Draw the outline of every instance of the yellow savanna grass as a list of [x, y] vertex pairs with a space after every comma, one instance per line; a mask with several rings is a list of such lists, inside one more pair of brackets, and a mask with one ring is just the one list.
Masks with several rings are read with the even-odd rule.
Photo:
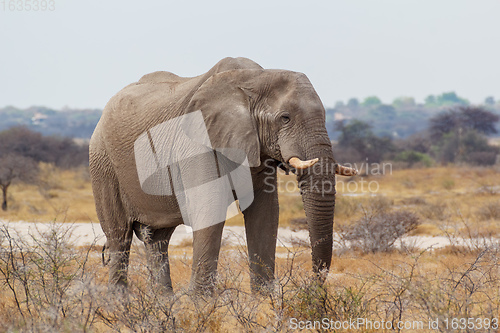
[[[381, 207], [390, 210], [406, 209], [417, 213], [421, 219], [422, 224], [414, 233], [419, 234], [438, 235], [442, 223], [461, 225], [465, 222], [491, 234], [498, 234], [500, 229], [500, 211], [494, 207], [500, 206], [500, 171], [494, 168], [455, 166], [430, 168], [395, 170], [389, 169], [386, 175], [364, 175], [353, 177], [337, 177], [337, 194], [335, 221], [338, 225], [349, 224], [371, 211]], [[9, 189], [9, 210], [0, 212], [0, 219], [10, 221], [22, 221], [98, 222], [87, 168], [63, 170], [47, 164], [40, 164], [40, 181], [36, 184], [13, 184]], [[286, 175], [280, 172], [278, 183], [280, 210], [280, 226], [290, 226], [294, 220], [305, 218], [302, 201], [294, 174]], [[241, 213], [226, 222], [229, 225], [243, 225], [243, 218]]]

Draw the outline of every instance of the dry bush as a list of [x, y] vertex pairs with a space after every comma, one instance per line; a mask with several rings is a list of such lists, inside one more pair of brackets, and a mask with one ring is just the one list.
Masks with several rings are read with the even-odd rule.
[[477, 213], [479, 218], [482, 220], [500, 220], [500, 202], [491, 202], [493, 203], [488, 203], [484, 205], [480, 208], [479, 209]]
[[[373, 257], [366, 259], [355, 259], [365, 264], [358, 264], [345, 272], [338, 282], [331, 282], [320, 286], [313, 280], [304, 279], [299, 273], [294, 275], [294, 288], [288, 289], [284, 302], [288, 304], [288, 318], [296, 318], [300, 320], [319, 321], [324, 317], [335, 321], [354, 320], [358, 318], [365, 318], [370, 321], [389, 322], [387, 331], [424, 331], [429, 328], [429, 320], [438, 320], [440, 332], [465, 331], [452, 326], [451, 319], [456, 318], [481, 318], [493, 322], [500, 312], [500, 260], [498, 247], [491, 247], [471, 256], [465, 257], [450, 255], [436, 266], [433, 251], [425, 250], [416, 255], [406, 255], [397, 260], [380, 261]], [[489, 327], [483, 326], [480, 332], [496, 332], [498, 328], [491, 323]], [[377, 331], [372, 328], [365, 326], [356, 326], [358, 331]], [[398, 326], [399, 322], [414, 325], [405, 330]], [[317, 326], [317, 331], [325, 327]]]
[[437, 236], [442, 234], [441, 230], [435, 224], [427, 223], [422, 223], [410, 234], [413, 236], [420, 235]]
[[94, 245], [76, 249], [68, 242], [73, 231], [70, 225], [53, 224], [48, 231], [31, 234], [28, 239], [23, 239], [4, 226], [0, 230], [0, 292], [1, 296], [0, 309], [11, 309], [0, 313], [0, 331], [43, 332], [78, 331], [114, 331], [153, 332], [178, 330], [192, 332], [218, 331], [225, 322], [223, 318], [228, 312], [226, 296], [227, 288], [217, 288], [215, 296], [207, 300], [201, 300], [182, 289], [174, 295], [167, 295], [152, 287], [149, 270], [143, 265], [132, 272], [130, 289], [126, 291], [107, 287], [98, 281], [95, 267], [90, 263], [93, 254], [95, 263], [101, 254], [96, 251]]
[[363, 197], [355, 197], [337, 196], [335, 206], [335, 217], [343, 220], [352, 218], [362, 213], [367, 214], [376, 214], [382, 212], [388, 211], [394, 204], [393, 200], [381, 195], [375, 195], [377, 196]]
[[296, 279], [294, 287], [286, 291], [284, 302], [288, 304], [285, 313], [288, 318], [295, 318], [299, 320], [321, 321], [324, 317], [336, 321], [344, 321], [356, 318], [365, 318], [369, 316], [373, 310], [374, 300], [366, 296], [365, 285], [357, 286], [347, 286], [339, 288], [331, 288], [331, 286], [318, 283], [317, 279], [309, 276], [300, 280]]
[[348, 219], [354, 216], [359, 211], [360, 205], [360, 200], [356, 198], [342, 196], [337, 194], [336, 199], [334, 214], [335, 212], [335, 218]]
[[426, 205], [427, 203], [427, 202], [424, 198], [417, 196], [415, 197], [413, 197], [405, 198], [401, 200], [401, 204], [406, 205]]
[[378, 196], [373, 196], [371, 197], [363, 203], [362, 207], [365, 212], [365, 214], [372, 215], [378, 215], [386, 212], [391, 208], [394, 203], [393, 200], [381, 195], [376, 195]]
[[468, 154], [468, 162], [473, 165], [487, 166], [491, 166], [495, 164], [497, 156], [498, 156], [498, 151], [481, 151], [479, 152], [472, 152]]
[[7, 226], [1, 226], [0, 231], [2, 238], [0, 257], [0, 280], [3, 287], [2, 293], [8, 295], [2, 299], [2, 305], [14, 309], [9, 313], [5, 314], [0, 326], [6, 329], [14, 327], [24, 331], [54, 331], [88, 329], [96, 319], [95, 308], [90, 300], [93, 289], [89, 288], [93, 283], [93, 275], [86, 270], [90, 254], [90, 249], [79, 251], [71, 247], [68, 242], [71, 235], [71, 226], [53, 226], [49, 231], [30, 235], [27, 239], [23, 239], [11, 233]]
[[410, 179], [406, 179], [402, 180], [401, 184], [407, 189], [414, 189], [416, 186], [414, 181]]
[[370, 301], [365, 300], [362, 288], [349, 287], [334, 290], [328, 286], [318, 283], [317, 277], [308, 270], [303, 270], [303, 263], [297, 259], [302, 253], [290, 250], [286, 262], [278, 268], [277, 279], [263, 295], [251, 293], [248, 281], [246, 252], [242, 248], [230, 251], [219, 263], [219, 273], [214, 285], [214, 293], [210, 298], [190, 293], [185, 280], [175, 285], [175, 294], [164, 294], [153, 286], [148, 269], [141, 259], [131, 271], [128, 290], [108, 288], [99, 281], [94, 266], [89, 262], [99, 260], [100, 253], [92, 246], [75, 249], [67, 242], [71, 233], [71, 226], [54, 226], [49, 232], [30, 235], [30, 239], [21, 239], [4, 226], [0, 235], [2, 250], [0, 258], [0, 331], [39, 332], [82, 331], [111, 332], [153, 332], [176, 331], [180, 332], [259, 331], [269, 330], [279, 332], [288, 332], [290, 316], [301, 318], [317, 318], [324, 316], [341, 319], [367, 315]]
[[[438, 331], [443, 332], [468, 331], [452, 325], [451, 319], [476, 318], [488, 319], [490, 323], [494, 317], [498, 322], [500, 306], [500, 293], [498, 288], [500, 281], [499, 253], [497, 248], [490, 248], [479, 253], [471, 258], [457, 264], [444, 262], [437, 268], [431, 268], [425, 263], [429, 254], [422, 252], [411, 260], [402, 261], [390, 268], [383, 267], [373, 262], [369, 264], [376, 266], [377, 272], [367, 276], [361, 273], [356, 278], [372, 282], [367, 294], [377, 299], [377, 311], [371, 319], [377, 315], [379, 320], [389, 321], [396, 332], [401, 330], [396, 328], [399, 322], [411, 322], [419, 324], [410, 330], [416, 331], [428, 329], [429, 320], [437, 320], [439, 324]], [[482, 327], [481, 332], [496, 332], [498, 327]]]
[[458, 223], [447, 221], [439, 225], [441, 232], [445, 235], [448, 240], [449, 245], [440, 251], [453, 254], [473, 254], [475, 255], [486, 250], [500, 246], [500, 242], [498, 238], [496, 238], [496, 230], [489, 229], [485, 229], [480, 225], [476, 224], [472, 224], [458, 212]]
[[415, 214], [408, 211], [397, 211], [395, 212], [377, 212], [372, 215], [367, 215], [352, 225], [341, 230], [340, 235], [344, 250], [348, 248], [355, 250], [359, 250], [365, 253], [388, 252], [392, 250], [396, 241], [406, 234], [415, 229], [420, 223], [419, 219]]
[[[174, 280], [175, 294], [164, 294], [153, 285], [145, 260], [133, 260], [135, 266], [131, 269], [128, 291], [107, 288], [99, 278], [97, 265], [100, 261], [100, 254], [93, 245], [76, 249], [68, 243], [72, 226], [55, 226], [46, 233], [33, 234], [29, 239], [21, 239], [6, 227], [0, 229], [0, 331], [31, 332], [91, 331], [96, 332], [259, 332], [263, 331], [290, 332], [292, 319], [318, 321], [325, 317], [336, 322], [361, 318], [390, 322], [392, 326], [401, 321], [422, 321], [427, 325], [429, 318], [440, 320], [440, 331], [452, 331], [444, 329], [444, 319], [466, 317], [497, 318], [500, 310], [500, 252], [498, 247], [490, 247], [474, 254], [434, 256], [435, 251], [424, 251], [419, 254], [380, 254], [355, 258], [341, 274], [332, 272], [323, 284], [310, 271], [309, 249], [287, 249], [287, 258], [277, 261], [276, 279], [263, 294], [254, 294], [250, 291], [246, 250], [242, 246], [225, 248], [220, 258], [218, 278], [214, 280], [214, 293], [210, 298], [191, 294], [185, 276], [179, 276]], [[188, 277], [191, 261], [172, 257], [172, 266], [178, 271], [186, 268]], [[398, 216], [389, 212], [377, 216]], [[480, 331], [494, 332], [493, 328]], [[140, 252], [132, 256], [144, 256]], [[358, 331], [370, 331], [362, 327]]]
[[428, 204], [420, 208], [419, 213], [425, 218], [431, 220], [436, 220], [441, 221], [446, 220], [448, 216], [447, 213], [447, 205], [444, 203], [439, 203], [437, 204]]
[[446, 179], [443, 179], [441, 184], [444, 189], [448, 190], [452, 190], [455, 186], [455, 182], [454, 180], [449, 178], [444, 178]]
[[[422, 317], [436, 318], [440, 322], [441, 331], [457, 331], [457, 328], [453, 329], [450, 322], [450, 318], [480, 318], [492, 320], [494, 318], [499, 318], [500, 308], [498, 285], [500, 281], [500, 268], [498, 264], [498, 248], [490, 248], [482, 251], [464, 263], [458, 265], [443, 263], [444, 267], [443, 271], [435, 272], [435, 276], [423, 276], [416, 280], [411, 289], [412, 295], [416, 300], [417, 311], [421, 313]], [[491, 327], [483, 327], [482, 332], [498, 332], [498, 328]], [[448, 320], [448, 330], [444, 323]]]
[[38, 180], [38, 189], [43, 196], [47, 198], [51, 198], [51, 191], [56, 190], [60, 190], [64, 188], [60, 178], [60, 171], [54, 164], [44, 163], [43, 162], [39, 164], [40, 170]]

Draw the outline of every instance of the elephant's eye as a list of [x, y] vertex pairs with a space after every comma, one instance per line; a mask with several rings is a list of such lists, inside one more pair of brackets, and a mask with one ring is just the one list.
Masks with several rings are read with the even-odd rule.
[[282, 116], [281, 114], [281, 121], [285, 124], [289, 123], [291, 119], [290, 117], [291, 116], [287, 114], [283, 114]]

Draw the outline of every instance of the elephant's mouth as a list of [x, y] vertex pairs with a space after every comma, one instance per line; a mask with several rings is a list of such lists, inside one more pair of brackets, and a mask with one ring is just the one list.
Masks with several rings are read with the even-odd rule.
[[288, 175], [291, 170], [293, 172], [292, 168], [286, 163], [276, 159], [274, 159], [275, 164], [281, 169]]

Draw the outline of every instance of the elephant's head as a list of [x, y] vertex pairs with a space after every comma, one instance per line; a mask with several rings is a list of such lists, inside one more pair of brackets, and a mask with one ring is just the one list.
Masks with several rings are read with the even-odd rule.
[[192, 111], [201, 110], [205, 118], [205, 123], [210, 130], [210, 139], [214, 147], [229, 147], [242, 149], [247, 153], [249, 164], [257, 170], [264, 167], [264, 159], [280, 162], [287, 167], [296, 171], [309, 227], [312, 249], [313, 269], [318, 272], [329, 269], [332, 256], [333, 223], [335, 199], [335, 173], [347, 173], [355, 171], [337, 167], [333, 156], [331, 143], [325, 126], [325, 110], [320, 99], [309, 80], [304, 74], [284, 70], [238, 69], [216, 74], [202, 84], [191, 98], [189, 107]]

